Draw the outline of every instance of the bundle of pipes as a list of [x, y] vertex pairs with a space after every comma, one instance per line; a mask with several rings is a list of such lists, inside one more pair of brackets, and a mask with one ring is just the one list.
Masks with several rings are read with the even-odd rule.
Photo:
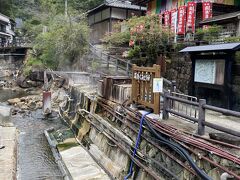
[[[240, 165], [240, 160], [237, 156], [218, 147], [217, 146], [210, 143], [211, 141], [216, 144], [222, 145], [233, 148], [238, 149], [240, 149], [238, 146], [236, 146], [218, 141], [199, 137], [195, 137], [191, 134], [180, 131], [176, 128], [165, 124], [150, 118], [146, 117], [146, 120], [156, 132], [165, 136], [173, 140], [191, 153], [195, 154], [199, 159], [203, 159], [205, 160], [214, 166], [229, 174], [238, 179], [240, 179], [240, 176], [234, 172], [225, 167], [202, 155], [201, 154], [201, 153], [196, 151], [196, 149], [199, 149], [208, 153], [217, 155], [218, 156], [233, 162], [237, 165]], [[124, 117], [124, 119], [128, 120], [129, 122], [134, 123], [139, 126], [141, 114], [134, 112], [130, 109], [126, 107], [123, 107], [125, 111], [126, 111], [128, 116], [126, 117], [118, 113], [118, 115], [122, 116], [122, 118], [117, 117], [117, 119], [124, 123], [126, 123], [126, 121], [121, 119]], [[102, 101], [102, 103], [100, 102], [99, 104], [111, 113], [116, 116], [116, 113], [112, 107], [109, 107], [106, 102]], [[157, 145], [152, 142], [151, 143], [147, 137], [143, 134], [142, 133], [142, 137], [148, 141], [156, 147], [163, 152], [163, 149]], [[193, 174], [195, 174], [192, 170], [185, 167], [183, 163], [179, 162], [179, 160], [175, 159], [172, 157], [171, 159], [175, 160], [177, 163], [181, 165], [186, 169]], [[136, 132], [136, 129], [128, 125], [128, 127]], [[195, 149], [191, 148], [194, 147]]]

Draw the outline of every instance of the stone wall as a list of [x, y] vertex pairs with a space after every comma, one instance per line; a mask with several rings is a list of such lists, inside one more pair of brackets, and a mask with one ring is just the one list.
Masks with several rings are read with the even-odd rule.
[[171, 80], [176, 80], [177, 84], [177, 89], [179, 89], [182, 93], [189, 94], [191, 93], [191, 78], [192, 64], [191, 60], [189, 56], [178, 53], [175, 53], [171, 55], [171, 59], [170, 62], [167, 62], [165, 77], [166, 79]]
[[16, 50], [10, 49], [0, 49], [0, 77], [2, 77], [11, 76], [15, 71], [20, 69], [23, 65], [26, 56], [27, 50], [27, 49]]

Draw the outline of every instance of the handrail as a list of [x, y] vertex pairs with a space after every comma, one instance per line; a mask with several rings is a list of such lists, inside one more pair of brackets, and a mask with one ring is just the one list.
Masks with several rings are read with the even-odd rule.
[[177, 100], [175, 101], [181, 102], [186, 104], [195, 106], [199, 106], [199, 103], [197, 102], [190, 101], [188, 100], [173, 96], [169, 95], [166, 95], [166, 97], [172, 100]]
[[[112, 64], [116, 66], [116, 71], [118, 71], [118, 68], [122, 68], [121, 69], [126, 71], [127, 75], [131, 74], [131, 70], [130, 68], [132, 67], [132, 63], [128, 61], [124, 60], [109, 54], [101, 51], [98, 53], [96, 52], [100, 50], [98, 50], [90, 43], [89, 42], [90, 50], [94, 55], [95, 55], [102, 60], [107, 61], [107, 65]], [[107, 56], [105, 60], [103, 57], [103, 55]], [[119, 61], [120, 63], [124, 63], [124, 65], [119, 65]], [[112, 62], [108, 62], [112, 60], [113, 60]], [[100, 56], [99, 54], [100, 52]]]
[[230, 110], [226, 109], [213, 106], [209, 105], [205, 104], [207, 105], [203, 105], [203, 108], [214, 111], [225, 114], [225, 115], [229, 115], [237, 117], [240, 117], [240, 112]]
[[[162, 94], [164, 98], [163, 113], [163, 119], [168, 119], [169, 117], [168, 113], [174, 114], [180, 117], [184, 118], [193, 122], [197, 122], [198, 124], [198, 135], [204, 135], [205, 133], [205, 126], [212, 128], [216, 130], [220, 131], [236, 136], [240, 137], [240, 132], [209, 122], [205, 121], [206, 112], [205, 111], [206, 109], [232, 116], [236, 117], [240, 117], [240, 112], [230, 110], [213, 106], [209, 105], [206, 104], [206, 100], [202, 99], [199, 100], [199, 102], [193, 102], [182, 98], [171, 96], [169, 92], [164, 92], [166, 93]], [[175, 100], [175, 101], [198, 107], [199, 114], [198, 118], [195, 118], [183, 113], [175, 111], [176, 110], [171, 109], [171, 105], [170, 100]]]

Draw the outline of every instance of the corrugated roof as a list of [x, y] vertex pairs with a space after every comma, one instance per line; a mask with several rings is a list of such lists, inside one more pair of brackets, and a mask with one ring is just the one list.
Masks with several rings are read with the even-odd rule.
[[223, 44], [211, 45], [197, 46], [187, 47], [180, 51], [181, 53], [188, 52], [204, 52], [217, 51], [221, 51], [234, 50], [236, 51], [240, 49], [240, 43], [227, 43]]
[[201, 21], [200, 24], [205, 24], [212, 23], [225, 20], [235, 18], [239, 16], [240, 16], [240, 11], [236, 11], [238, 12], [229, 13], [217, 16]]

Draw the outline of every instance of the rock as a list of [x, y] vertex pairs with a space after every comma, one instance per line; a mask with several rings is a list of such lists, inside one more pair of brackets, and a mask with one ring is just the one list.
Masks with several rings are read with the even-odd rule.
[[37, 102], [36, 105], [36, 109], [41, 109], [43, 107], [43, 103], [41, 102]]
[[13, 109], [12, 112], [13, 117], [14, 116], [17, 115], [18, 111], [17, 109]]
[[[30, 73], [28, 77], [31, 81], [42, 82], [44, 82], [44, 71], [34, 71]], [[52, 77], [50, 73], [49, 75], [47, 72], [47, 77], [49, 82], [50, 81]]]
[[10, 105], [14, 105], [21, 102], [22, 101], [18, 98], [13, 98], [15, 99], [10, 99], [7, 101]]
[[210, 138], [216, 140], [224, 142], [235, 145], [240, 145], [240, 138], [235, 136], [230, 135], [223, 133], [209, 133]]
[[210, 170], [208, 174], [212, 179], [216, 180], [220, 180], [220, 173], [218, 169], [219, 168], [215, 168], [211, 170]]
[[43, 86], [43, 82], [33, 81], [29, 80], [25, 82], [31, 87], [39, 87]]
[[22, 88], [30, 88], [31, 86], [27, 83], [27, 79], [25, 77], [21, 76], [16, 80], [17, 85]]
[[30, 108], [26, 105], [24, 105], [20, 107], [22, 110], [28, 110]]
[[21, 102], [25, 102], [26, 101], [26, 97], [21, 97], [20, 100]]
[[29, 101], [28, 105], [29, 109], [34, 110], [36, 107], [36, 102], [34, 101]]

